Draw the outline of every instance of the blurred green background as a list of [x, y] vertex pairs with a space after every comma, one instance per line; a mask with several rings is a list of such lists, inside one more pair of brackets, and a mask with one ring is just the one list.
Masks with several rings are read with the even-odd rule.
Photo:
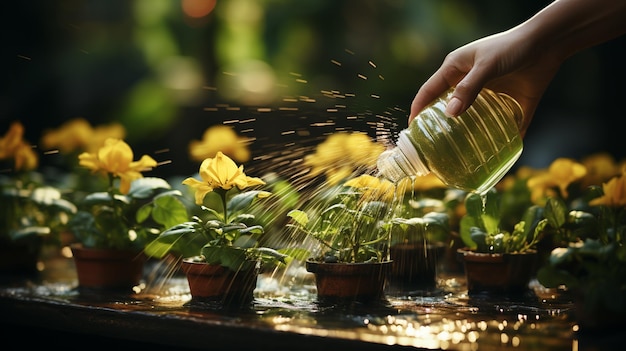
[[[419, 86], [437, 68], [448, 52], [470, 41], [509, 28], [531, 16], [550, 1], [452, 0], [36, 0], [3, 2], [1, 14], [0, 134], [4, 134], [12, 120], [21, 120], [26, 127], [26, 139], [36, 144], [45, 128], [55, 128], [68, 119], [84, 117], [94, 125], [119, 120], [128, 130], [127, 140], [137, 154], [150, 153], [160, 161], [171, 159], [160, 171], [173, 174], [188, 174], [196, 171], [198, 165], [188, 159], [187, 146], [191, 139], [200, 139], [206, 127], [224, 122], [251, 139], [254, 160], [264, 162], [270, 154], [275, 163], [315, 144], [332, 130], [362, 130], [374, 135], [391, 138], [405, 126], [410, 103]], [[566, 62], [545, 95], [528, 132], [520, 164], [545, 168], [554, 158], [562, 156], [578, 158], [599, 151], [609, 151], [618, 159], [626, 156], [617, 122], [626, 115], [619, 104], [625, 98], [625, 38], [621, 38], [580, 53]]]

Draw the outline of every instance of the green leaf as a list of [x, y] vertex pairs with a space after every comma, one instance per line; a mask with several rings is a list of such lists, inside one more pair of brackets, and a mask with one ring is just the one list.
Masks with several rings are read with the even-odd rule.
[[486, 231], [487, 232], [492, 234], [496, 234], [500, 232], [499, 223], [500, 217], [494, 217], [489, 215], [485, 215], [482, 217], [483, 221], [483, 227]]
[[278, 178], [277, 174], [270, 173], [265, 176], [264, 179], [267, 183], [267, 185], [272, 193], [272, 194], [276, 194], [283, 208], [295, 208], [300, 201], [300, 193], [290, 182], [283, 179]]
[[563, 200], [559, 198], [551, 197], [547, 199], [545, 207], [544, 215], [548, 222], [551, 227], [556, 228], [561, 228], [565, 224], [568, 210], [567, 206]]
[[144, 205], [139, 208], [136, 214], [136, 219], [137, 223], [143, 223], [150, 215], [152, 211], [152, 205], [153, 204], [149, 203]]
[[160, 242], [155, 240], [147, 244], [145, 248], [144, 247], [144, 252], [147, 256], [156, 258], [161, 260], [165, 256], [171, 251], [173, 247], [173, 243], [168, 243]]
[[489, 251], [488, 248], [489, 245], [486, 243], [487, 233], [480, 228], [478, 227], [471, 227], [469, 232], [471, 240], [474, 244], [475, 248], [481, 252], [485, 252]]
[[255, 239], [250, 235], [241, 235], [233, 242], [233, 246], [236, 247], [247, 248], [251, 248], [257, 246], [258, 242], [256, 239]]
[[260, 225], [256, 225], [254, 226], [250, 226], [240, 230], [239, 231], [240, 234], [254, 234], [259, 235], [264, 233], [264, 228]]
[[236, 213], [245, 209], [249, 207], [252, 202], [256, 199], [258, 195], [261, 191], [247, 191], [236, 195], [229, 199], [227, 207], [229, 213]]
[[130, 189], [127, 195], [133, 198], [142, 199], [150, 198], [152, 196], [160, 190], [164, 190], [171, 189], [170, 184], [162, 178], [152, 177], [142, 177], [144, 178], [139, 178], [132, 181]]
[[465, 200], [465, 204], [467, 216], [478, 218], [482, 217], [484, 212], [483, 199], [480, 195], [473, 193], [469, 193]]
[[24, 227], [10, 233], [13, 240], [20, 240], [28, 237], [35, 236], [43, 236], [51, 234], [51, 229], [46, 226], [27, 226], [29, 227]]
[[471, 238], [471, 227], [478, 227], [479, 225], [477, 218], [469, 216], [463, 216], [460, 220], [459, 224], [460, 230], [459, 234], [465, 246], [471, 249], [476, 249], [477, 245]]
[[289, 256], [285, 253], [279, 251], [272, 248], [262, 247], [256, 247], [253, 251], [262, 261], [267, 263], [273, 261], [277, 261], [287, 264], [286, 260]]
[[87, 206], [106, 205], [110, 205], [113, 201], [119, 205], [127, 205], [131, 203], [130, 197], [123, 195], [116, 194], [112, 199], [108, 192], [96, 192], [86, 195], [81, 204]]
[[601, 229], [598, 228], [598, 218], [592, 214], [587, 212], [581, 211], [569, 211], [566, 222], [564, 226], [571, 229], [574, 236], [582, 238], [593, 236], [598, 234]]
[[152, 215], [154, 220], [166, 228], [172, 227], [179, 223], [182, 223], [188, 220], [189, 216], [187, 209], [180, 199], [172, 196], [161, 196], [156, 198], [153, 203]]
[[210, 213], [211, 215], [220, 220], [224, 220], [223, 215], [217, 211], [212, 208], [204, 206], [200, 206], [202, 210]]
[[303, 227], [307, 227], [309, 220], [307, 213], [303, 211], [299, 210], [292, 210], [287, 213], [288, 218], [289, 217], [290, 217], [297, 223]]
[[244, 269], [249, 266], [246, 249], [230, 247], [218, 247], [206, 246], [202, 248], [201, 253], [207, 263], [214, 264], [218, 264], [233, 271], [237, 271], [241, 269]]
[[202, 224], [194, 222], [185, 222], [170, 228], [160, 234], [157, 238], [147, 245], [144, 250], [147, 255], [152, 257], [161, 258], [169, 252], [185, 257], [192, 257], [200, 254], [201, 249], [210, 238], [205, 235], [202, 231]]
[[484, 196], [484, 214], [490, 217], [495, 218], [499, 218], [501, 213], [500, 206], [501, 194], [497, 192], [495, 188], [491, 188]]
[[537, 279], [544, 287], [551, 288], [556, 288], [562, 285], [566, 285], [569, 289], [576, 287], [578, 284], [578, 279], [574, 276], [565, 270], [559, 269], [553, 266], [542, 266], [537, 273]]

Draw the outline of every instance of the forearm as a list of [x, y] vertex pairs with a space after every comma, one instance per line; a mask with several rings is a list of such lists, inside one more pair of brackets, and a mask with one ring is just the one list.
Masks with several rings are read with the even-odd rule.
[[626, 33], [626, 0], [556, 0], [521, 25], [513, 29], [522, 31], [524, 37], [535, 41], [533, 46], [542, 52], [548, 51], [553, 53], [559, 61], [563, 61], [572, 55], [582, 50], [610, 40]]

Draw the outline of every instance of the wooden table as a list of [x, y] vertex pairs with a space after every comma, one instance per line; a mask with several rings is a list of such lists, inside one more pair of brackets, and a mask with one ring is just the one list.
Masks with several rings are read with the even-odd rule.
[[406, 350], [429, 349], [464, 350], [589, 350], [614, 349], [621, 345], [620, 333], [601, 335], [586, 335], [578, 333], [571, 317], [572, 305], [536, 290], [520, 296], [467, 296], [462, 274], [440, 272], [438, 288], [405, 294], [389, 293], [386, 300], [378, 305], [321, 306], [315, 300], [314, 280], [300, 271], [277, 275], [263, 274], [260, 278], [254, 303], [249, 309], [227, 309], [195, 303], [189, 296], [185, 278], [177, 274], [163, 278], [163, 267], [151, 267], [146, 275], [146, 284], [133, 293], [107, 293], [81, 290], [77, 287], [71, 259], [57, 258], [46, 263], [46, 269], [33, 277], [2, 277], [0, 288], [0, 326], [5, 343], [12, 342], [25, 346], [57, 346], [66, 347], [83, 340], [102, 347], [139, 346], [153, 349], [208, 350], [252, 349], [257, 350]]

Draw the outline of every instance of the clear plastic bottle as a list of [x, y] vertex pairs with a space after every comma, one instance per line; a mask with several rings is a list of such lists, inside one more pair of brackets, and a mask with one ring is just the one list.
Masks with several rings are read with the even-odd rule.
[[406, 129], [400, 132], [399, 138], [395, 147], [384, 152], [378, 157], [377, 166], [380, 175], [395, 183], [406, 177], [425, 175], [432, 172], [448, 186], [471, 192], [483, 194], [495, 185], [509, 170], [521, 155], [523, 144], [519, 130], [523, 117], [523, 112], [519, 104], [507, 94], [497, 94], [487, 89], [482, 90], [473, 104], [462, 114], [456, 117], [447, 117], [444, 112], [448, 101], [452, 93], [450, 89], [419, 113]]

